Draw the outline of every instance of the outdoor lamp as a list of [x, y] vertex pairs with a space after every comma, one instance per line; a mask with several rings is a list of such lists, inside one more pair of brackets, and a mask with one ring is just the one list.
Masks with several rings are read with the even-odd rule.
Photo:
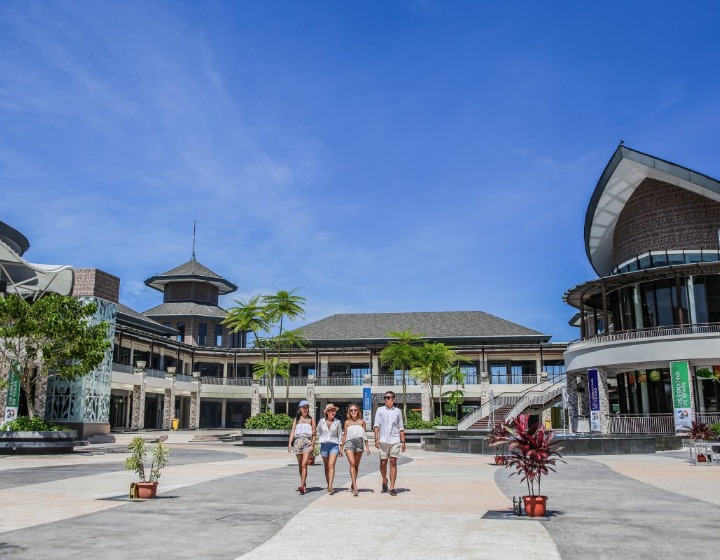
[[200, 377], [200, 371], [193, 371], [192, 373], [192, 377], [195, 379], [199, 379]]
[[139, 370], [144, 370], [146, 365], [146, 362], [141, 360], [137, 360], [139, 361], [136, 361], [136, 365]]

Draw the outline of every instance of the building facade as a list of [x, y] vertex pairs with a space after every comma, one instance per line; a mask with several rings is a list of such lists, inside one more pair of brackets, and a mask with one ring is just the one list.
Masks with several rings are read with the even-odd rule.
[[585, 219], [585, 244], [587, 256], [598, 277], [574, 287], [565, 293], [564, 300], [579, 311], [572, 322], [580, 328], [580, 340], [569, 344], [565, 356], [570, 407], [575, 429], [587, 428], [590, 411], [588, 370], [597, 370], [599, 375], [601, 432], [637, 431], [661, 433], [674, 431], [674, 407], [671, 378], [671, 362], [687, 362], [691, 375], [692, 418], [708, 422], [720, 421], [720, 385], [713, 374], [720, 373], [720, 182], [686, 168], [631, 149], [621, 144], [610, 159], [592, 195]]

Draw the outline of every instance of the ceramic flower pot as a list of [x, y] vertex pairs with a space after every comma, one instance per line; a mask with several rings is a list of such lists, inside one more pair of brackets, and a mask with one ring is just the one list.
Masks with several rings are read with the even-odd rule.
[[523, 503], [526, 515], [529, 517], [544, 517], [546, 512], [547, 496], [523, 496]]
[[135, 490], [134, 497], [141, 499], [152, 499], [156, 497], [158, 482], [138, 482], [133, 484]]

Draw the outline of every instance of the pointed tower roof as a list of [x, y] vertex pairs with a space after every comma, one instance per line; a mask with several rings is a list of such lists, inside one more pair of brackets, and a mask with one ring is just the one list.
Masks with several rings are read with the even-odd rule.
[[184, 281], [194, 281], [213, 284], [217, 287], [221, 295], [233, 292], [237, 290], [237, 286], [198, 262], [193, 255], [189, 261], [164, 273], [153, 276], [145, 280], [145, 285], [162, 292], [164, 291], [166, 285], [171, 282]]

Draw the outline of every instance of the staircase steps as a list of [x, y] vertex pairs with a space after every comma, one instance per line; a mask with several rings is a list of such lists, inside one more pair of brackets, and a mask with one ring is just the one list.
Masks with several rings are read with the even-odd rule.
[[[490, 414], [476, 422], [467, 429], [472, 430], [488, 430], [491, 428], [490, 423]], [[494, 416], [496, 423], [500, 421], [504, 420], [505, 416], [511, 409], [513, 405], [504, 405], [494, 410]]]

